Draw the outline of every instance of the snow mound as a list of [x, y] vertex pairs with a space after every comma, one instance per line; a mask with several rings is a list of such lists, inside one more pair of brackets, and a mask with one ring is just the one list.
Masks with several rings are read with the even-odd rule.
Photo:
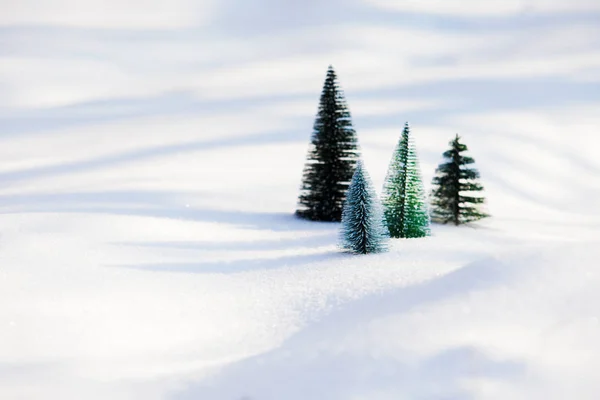
[[543, 249], [530, 249], [513, 254], [498, 256], [470, 264], [456, 271], [426, 282], [366, 297], [347, 304], [302, 330], [272, 351], [229, 366], [211, 378], [175, 394], [174, 399], [241, 400], [312, 399], [534, 399], [595, 398], [600, 389], [596, 376], [600, 361], [600, 274], [596, 263], [600, 258], [600, 250], [594, 242]]

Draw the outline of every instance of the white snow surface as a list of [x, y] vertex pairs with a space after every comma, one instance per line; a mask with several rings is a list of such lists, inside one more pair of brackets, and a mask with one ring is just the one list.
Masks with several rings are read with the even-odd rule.
[[[261, 1], [156, 2], [158, 9], [137, 2], [84, 2], [28, 0], [21, 5], [0, 1], [0, 388], [1, 400], [197, 400], [600, 399], [600, 113], [600, 18], [597, 1], [512, 1], [487, 7], [473, 1], [388, 1], [378, 0], [282, 2]], [[329, 63], [335, 66], [349, 102], [365, 165], [379, 189], [405, 120], [410, 122], [427, 188], [448, 141], [459, 132], [478, 163], [492, 218], [467, 227], [434, 226], [432, 238], [392, 241], [390, 253], [354, 257], [337, 249], [338, 224], [305, 222], [292, 217], [322, 81]]]

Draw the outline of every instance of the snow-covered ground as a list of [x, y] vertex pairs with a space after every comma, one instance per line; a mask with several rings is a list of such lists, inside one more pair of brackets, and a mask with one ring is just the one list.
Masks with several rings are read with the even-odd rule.
[[[346, 2], [202, 1], [143, 2], [59, 0], [49, 9], [42, 0], [0, 2], [0, 363], [0, 399], [288, 400], [429, 399], [597, 399], [600, 395], [600, 159], [600, 2], [582, 1], [455, 2], [362, 0]], [[432, 238], [393, 242], [389, 254], [351, 257], [336, 250], [337, 224], [307, 223], [292, 217], [321, 85], [329, 63], [335, 65], [352, 111], [367, 169], [379, 189], [405, 120], [411, 123], [427, 185], [452, 135], [460, 133], [477, 161], [493, 218], [472, 227], [434, 226]]]

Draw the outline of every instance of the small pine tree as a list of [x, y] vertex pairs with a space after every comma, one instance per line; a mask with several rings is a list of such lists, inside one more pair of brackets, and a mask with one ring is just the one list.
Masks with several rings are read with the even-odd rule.
[[336, 74], [330, 65], [328, 70], [320, 100], [319, 110], [314, 124], [311, 144], [303, 176], [303, 181], [299, 198], [299, 206], [295, 214], [302, 218], [318, 221], [340, 221], [344, 202], [349, 183], [352, 178], [359, 156], [356, 134], [351, 121], [351, 116], [346, 103], [344, 95], [337, 82]]
[[362, 254], [382, 252], [387, 251], [387, 243], [389, 236], [383, 219], [383, 215], [381, 207], [369, 177], [360, 161], [357, 166], [350, 185], [343, 210], [341, 233], [341, 247], [355, 253]]
[[476, 194], [482, 191], [483, 187], [478, 181], [480, 176], [477, 170], [467, 166], [475, 162], [473, 158], [462, 154], [469, 149], [460, 142], [460, 138], [457, 134], [454, 139], [448, 143], [452, 147], [443, 154], [446, 162], [439, 165], [436, 171], [436, 175], [433, 180], [432, 201], [432, 221], [444, 223], [452, 222], [457, 225], [475, 221], [490, 216], [484, 212], [480, 208], [485, 201], [485, 197]]
[[406, 123], [399, 142], [396, 148], [389, 167], [383, 191], [383, 203], [386, 223], [392, 238], [418, 238], [430, 235], [430, 221], [426, 195], [421, 176], [417, 154], [408, 123]]

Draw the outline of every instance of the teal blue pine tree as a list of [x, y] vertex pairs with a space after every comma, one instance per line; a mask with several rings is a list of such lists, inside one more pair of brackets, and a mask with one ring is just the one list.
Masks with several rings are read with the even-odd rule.
[[389, 166], [388, 173], [385, 181], [383, 193], [383, 201], [385, 220], [392, 238], [418, 238], [430, 235], [430, 220], [426, 194], [421, 176], [418, 158], [408, 123], [406, 123], [399, 142], [396, 148]]
[[387, 251], [387, 244], [389, 236], [383, 220], [383, 216], [382, 209], [368, 174], [365, 170], [360, 160], [357, 165], [347, 193], [342, 215], [341, 240], [341, 247], [351, 252], [361, 254], [374, 253]]

